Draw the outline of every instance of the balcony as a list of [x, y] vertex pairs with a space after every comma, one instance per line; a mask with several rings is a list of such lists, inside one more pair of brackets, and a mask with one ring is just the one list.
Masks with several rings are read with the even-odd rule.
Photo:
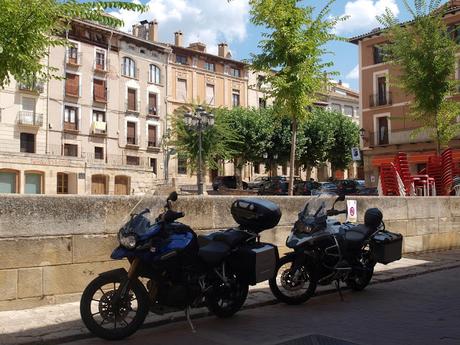
[[19, 82], [18, 85], [18, 89], [21, 91], [31, 92], [34, 93], [43, 93], [44, 91], [44, 84], [39, 82], [27, 83], [23, 83]]
[[373, 94], [369, 96], [369, 103], [370, 107], [388, 106], [393, 104], [392, 101], [392, 94], [393, 93], [389, 92], [385, 94]]
[[94, 65], [93, 68], [95, 72], [106, 73], [108, 72], [108, 68], [107, 63], [105, 60], [101, 59], [97, 59], [94, 61]]
[[150, 151], [159, 152], [160, 150], [160, 144], [158, 140], [149, 140], [148, 143], [147, 150]]
[[71, 54], [67, 53], [66, 60], [66, 65], [69, 67], [80, 67], [81, 65], [82, 57], [82, 53]]
[[41, 127], [43, 124], [43, 114], [39, 114], [32, 111], [19, 111], [18, 114], [17, 122], [19, 125], [23, 125], [37, 127]]
[[79, 133], [78, 124], [74, 122], [64, 122], [64, 128], [63, 128], [65, 132], [74, 133]]
[[127, 102], [125, 104], [126, 113], [135, 114], [133, 115], [138, 115], [140, 112], [140, 100], [138, 100], [133, 104], [131, 104]]
[[128, 136], [126, 139], [126, 147], [130, 149], [139, 149], [139, 143], [137, 138], [136, 137], [132, 137]]
[[159, 115], [156, 107], [149, 107], [148, 106], [147, 117], [150, 117], [158, 119], [159, 117]]
[[388, 146], [389, 144], [389, 140], [388, 136], [385, 138], [381, 138], [379, 137], [377, 132], [370, 132], [369, 135], [369, 139], [364, 142], [364, 146], [371, 147]]
[[92, 123], [91, 128], [91, 133], [94, 135], [99, 135], [103, 136], [107, 135], [107, 123], [102, 121], [96, 121]]

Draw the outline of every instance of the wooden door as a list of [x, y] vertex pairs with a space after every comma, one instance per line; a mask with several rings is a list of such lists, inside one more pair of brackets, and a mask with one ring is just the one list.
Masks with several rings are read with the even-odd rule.
[[107, 189], [107, 182], [106, 176], [102, 175], [93, 175], [92, 178], [92, 194], [97, 195], [103, 195], [108, 194]]
[[116, 176], [115, 179], [115, 195], [129, 195], [129, 178], [126, 176]]

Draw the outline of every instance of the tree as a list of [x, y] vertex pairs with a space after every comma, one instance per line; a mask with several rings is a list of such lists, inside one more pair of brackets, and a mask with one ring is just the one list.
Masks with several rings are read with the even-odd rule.
[[349, 118], [337, 112], [329, 112], [328, 116], [331, 118], [332, 132], [332, 143], [327, 149], [327, 160], [331, 163], [332, 171], [341, 170], [345, 170], [352, 161], [351, 149], [359, 145], [359, 127]]
[[[324, 56], [326, 52], [324, 45], [328, 42], [338, 38], [333, 33], [333, 29], [338, 21], [346, 18], [336, 18], [330, 16], [330, 7], [335, 0], [329, 0], [327, 4], [315, 17], [315, 7], [301, 5], [298, 0], [250, 0], [251, 10], [251, 21], [256, 25], [262, 26], [267, 29], [259, 46], [261, 53], [252, 57], [254, 68], [267, 73], [267, 80], [272, 86], [270, 94], [275, 100], [275, 107], [280, 113], [287, 114], [291, 120], [292, 133], [291, 138], [289, 194], [293, 194], [293, 182], [295, 163], [297, 131], [299, 121], [308, 116], [308, 109], [317, 99], [319, 92], [324, 91], [328, 80], [324, 70], [332, 66], [332, 62], [325, 61]], [[277, 73], [270, 73], [275, 69]]]
[[457, 45], [452, 39], [443, 20], [446, 6], [439, 7], [441, 0], [431, 0], [428, 5], [426, 0], [414, 0], [414, 9], [409, 5], [408, 0], [402, 1], [413, 18], [409, 24], [401, 25], [389, 9], [377, 19], [387, 28], [388, 43], [384, 47], [385, 60], [400, 70], [400, 75], [396, 77], [396, 85], [413, 97], [410, 107], [409, 116], [422, 126], [412, 133], [414, 137], [425, 131], [436, 143], [438, 155], [442, 147], [446, 145], [460, 132], [460, 125], [454, 122], [460, 111], [460, 105], [450, 98], [454, 92], [457, 84], [454, 79], [456, 59]]
[[[212, 169], [217, 169], [220, 160], [230, 159], [234, 156], [236, 152], [233, 147], [240, 144], [239, 136], [231, 127], [226, 117], [224, 112], [219, 109], [210, 109], [203, 105], [206, 110], [215, 114], [215, 124], [205, 129], [202, 134], [202, 151], [203, 165]], [[172, 139], [168, 144], [175, 147], [179, 155], [186, 157], [193, 171], [197, 169], [198, 165], [199, 149], [199, 135], [197, 131], [188, 127], [185, 123], [184, 118], [184, 114], [188, 111], [194, 109], [195, 105], [181, 106], [174, 112], [171, 118], [172, 134]]]
[[233, 153], [233, 160], [235, 168], [235, 174], [238, 188], [242, 187], [241, 175], [244, 164], [248, 162], [259, 162], [266, 151], [270, 144], [271, 135], [273, 130], [273, 110], [270, 108], [257, 110], [253, 108], [250, 109], [237, 107], [230, 110], [226, 109], [219, 109], [217, 112], [225, 118], [226, 122], [238, 135], [238, 139], [232, 147]]
[[107, 14], [104, 10], [116, 8], [139, 11], [145, 11], [147, 7], [143, 5], [120, 1], [101, 1], [79, 2], [72, 0], [67, 1], [49, 0], [2, 0], [0, 14], [0, 87], [5, 87], [10, 81], [12, 77], [21, 82], [30, 83], [38, 79], [43, 81], [57, 76], [53, 75], [54, 69], [48, 69], [43, 63], [48, 54], [49, 47], [56, 46], [64, 46], [68, 44], [63, 35], [71, 20], [75, 18], [99, 22], [104, 25], [116, 27], [124, 23], [120, 20]]

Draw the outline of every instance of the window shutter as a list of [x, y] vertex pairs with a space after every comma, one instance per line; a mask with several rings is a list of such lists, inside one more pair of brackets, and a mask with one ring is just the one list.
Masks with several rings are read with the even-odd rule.
[[153, 115], [157, 115], [157, 94], [153, 93], [149, 93], [149, 114]]
[[104, 80], [94, 79], [93, 84], [94, 86], [93, 90], [94, 96], [94, 100], [102, 102], [104, 102], [106, 101], [105, 82]]
[[127, 125], [127, 140], [128, 144], [136, 144], [135, 139], [135, 123], [131, 122], [128, 122]]
[[187, 81], [184, 79], [179, 79], [177, 80], [176, 93], [176, 99], [180, 101], [186, 101], [187, 99]]
[[131, 110], [136, 111], [136, 90], [134, 89], [128, 89], [128, 110]]
[[157, 140], [156, 130], [157, 130], [156, 126], [150, 125], [148, 127], [148, 146], [151, 147], [157, 147], [157, 143], [156, 138]]
[[69, 74], [66, 74], [66, 80], [65, 89], [66, 95], [79, 97], [79, 75], [71, 74], [67, 73]]

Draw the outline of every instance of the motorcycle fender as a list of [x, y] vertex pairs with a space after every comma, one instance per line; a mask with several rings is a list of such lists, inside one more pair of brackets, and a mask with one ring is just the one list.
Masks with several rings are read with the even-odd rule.
[[120, 246], [113, 250], [113, 251], [111, 255], [111, 259], [118, 260], [120, 260], [129, 256], [132, 255], [132, 252]]
[[118, 268], [120, 269], [116, 269], [104, 272], [99, 274], [99, 276], [117, 276], [115, 277], [123, 276], [127, 276], [128, 271], [127, 273], [126, 269], [122, 268]]

